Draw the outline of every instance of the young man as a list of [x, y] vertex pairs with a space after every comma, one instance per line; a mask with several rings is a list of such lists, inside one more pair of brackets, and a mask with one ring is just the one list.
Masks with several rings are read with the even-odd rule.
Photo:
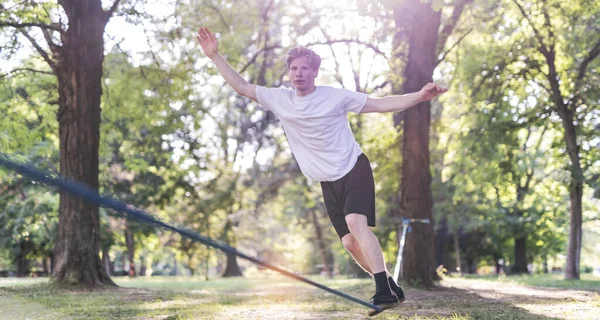
[[[420, 102], [429, 100], [446, 91], [433, 83], [429, 83], [418, 92], [399, 96], [389, 96], [382, 98], [370, 98], [365, 94], [323, 86], [314, 86], [321, 60], [312, 50], [302, 47], [290, 49], [287, 60], [289, 78], [293, 88], [268, 88], [248, 83], [225, 60], [219, 53], [217, 40], [207, 28], [200, 28], [197, 38], [205, 55], [211, 59], [225, 80], [236, 92], [257, 102], [264, 108], [276, 114], [284, 128], [292, 151], [304, 175], [309, 179], [320, 181], [325, 203], [330, 219], [344, 246], [363, 269], [374, 276], [377, 291], [370, 302], [385, 309], [394, 307], [404, 300], [404, 293], [387, 272], [381, 248], [378, 240], [369, 227], [375, 226], [375, 192], [373, 176], [369, 161], [358, 145], [348, 124], [347, 113], [394, 112], [406, 109]], [[370, 316], [380, 312], [371, 309]]]

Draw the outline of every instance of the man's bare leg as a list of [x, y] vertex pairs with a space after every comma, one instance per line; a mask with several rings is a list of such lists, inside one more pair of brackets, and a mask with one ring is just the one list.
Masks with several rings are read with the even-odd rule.
[[[373, 273], [366, 259], [363, 254], [362, 250], [358, 241], [350, 232], [349, 234], [345, 235], [341, 240], [343, 244], [346, 249], [357, 263], [360, 267], [368, 273], [372, 275]], [[389, 278], [391, 275], [387, 269], [384, 263], [384, 267], [387, 274]]]
[[[367, 224], [367, 216], [360, 214], [348, 214], [346, 217], [346, 221], [351, 234], [359, 244], [360, 252], [362, 253], [361, 262], [359, 262], [363, 268], [372, 274], [374, 274], [386, 271], [384, 259], [381, 247], [378, 240]], [[365, 268], [367, 265], [369, 268]]]

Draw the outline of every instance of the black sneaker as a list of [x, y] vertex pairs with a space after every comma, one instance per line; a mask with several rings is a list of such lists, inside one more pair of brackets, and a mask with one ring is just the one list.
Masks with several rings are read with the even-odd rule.
[[370, 302], [373, 304], [382, 308], [382, 310], [380, 311], [373, 309], [370, 310], [368, 314], [370, 316], [374, 316], [380, 313], [384, 310], [392, 308], [398, 306], [400, 302], [396, 294], [390, 291], [389, 292], [381, 291], [383, 292], [378, 292], [371, 298]]
[[402, 288], [399, 286], [398, 285], [396, 290], [392, 290], [396, 295], [398, 298], [400, 303], [404, 302], [405, 300], [405, 295]]

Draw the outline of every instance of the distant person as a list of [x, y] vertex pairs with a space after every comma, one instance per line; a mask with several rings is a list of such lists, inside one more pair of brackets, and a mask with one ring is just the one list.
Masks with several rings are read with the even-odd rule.
[[[200, 28], [197, 38], [205, 55], [211, 59], [224, 79], [237, 93], [257, 102], [265, 109], [273, 112], [279, 119], [284, 129], [291, 149], [304, 175], [310, 180], [316, 180], [320, 182], [327, 211], [331, 221], [344, 246], [360, 266], [374, 277], [377, 289], [370, 302], [384, 309], [395, 307], [405, 300], [404, 293], [387, 271], [379, 241], [369, 227], [375, 226], [375, 192], [373, 174], [369, 161], [354, 138], [347, 119], [347, 113], [392, 112], [402, 111], [421, 102], [430, 100], [447, 90], [434, 83], [428, 83], [419, 92], [380, 98], [370, 98], [366, 94], [325, 86], [314, 86], [322, 59], [314, 52], [304, 47], [297, 47], [290, 50], [287, 57], [288, 76], [293, 88], [269, 88], [249, 83], [236, 72], [218, 52], [218, 43], [214, 35], [206, 28]], [[379, 314], [377, 310], [370, 310], [369, 316]]]

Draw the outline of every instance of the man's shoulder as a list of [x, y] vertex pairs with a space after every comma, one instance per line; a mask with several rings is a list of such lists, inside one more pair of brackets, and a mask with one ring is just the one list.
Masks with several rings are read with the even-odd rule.
[[287, 94], [291, 92], [293, 93], [293, 89], [286, 86], [269, 87], [265, 86], [257, 85], [257, 87], [259, 90], [263, 90], [267, 92], [274, 93], [283, 93]]
[[257, 93], [263, 96], [271, 96], [276, 98], [289, 97], [293, 94], [293, 90], [289, 88], [284, 86], [274, 87], [270, 87], [258, 85], [256, 87]]

